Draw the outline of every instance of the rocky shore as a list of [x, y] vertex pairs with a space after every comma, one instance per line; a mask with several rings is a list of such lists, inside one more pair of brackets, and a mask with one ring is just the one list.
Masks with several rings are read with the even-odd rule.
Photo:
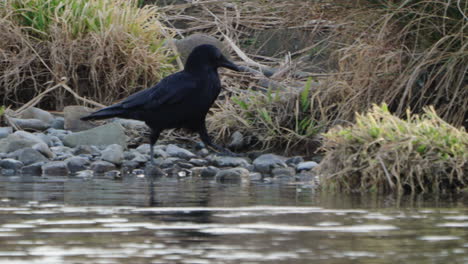
[[246, 153], [244, 157], [222, 156], [206, 148], [200, 143], [187, 148], [180, 144], [159, 144], [155, 146], [155, 165], [149, 163], [150, 144], [142, 143], [135, 143], [135, 139], [132, 135], [141, 133], [146, 127], [143, 123], [121, 119], [115, 119], [105, 124], [97, 125], [79, 120], [79, 117], [92, 110], [79, 106], [65, 107], [64, 116], [56, 116], [37, 108], [30, 108], [9, 121], [25, 130], [15, 130], [11, 127], [0, 127], [0, 176], [15, 176], [28, 175], [33, 176], [112, 177], [138, 176], [175, 177], [197, 177], [212, 178], [222, 182], [267, 181], [302, 182], [312, 183], [315, 179], [312, 169], [318, 164], [313, 161], [305, 161], [301, 156], [285, 157], [270, 153]]

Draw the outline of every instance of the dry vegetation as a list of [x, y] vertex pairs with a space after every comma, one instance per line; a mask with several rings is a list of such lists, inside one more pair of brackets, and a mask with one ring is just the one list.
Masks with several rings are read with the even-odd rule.
[[412, 115], [408, 110], [406, 119], [401, 119], [391, 114], [385, 104], [380, 107], [376, 106], [367, 114], [357, 115], [355, 125], [348, 127], [336, 127], [325, 134], [324, 148], [327, 153], [319, 168], [319, 172], [323, 175], [322, 179], [324, 188], [340, 191], [375, 191], [384, 193], [393, 191], [404, 192], [446, 192], [467, 190], [468, 184], [468, 133], [463, 129], [457, 129], [439, 118], [433, 108], [425, 108], [423, 115]]
[[[173, 66], [169, 62], [170, 58], [163, 45], [166, 37], [162, 27], [157, 19], [159, 14], [154, 7], [137, 8], [135, 1], [117, 0], [68, 0], [64, 1], [52, 0], [13, 0], [1, 2], [0, 18], [1, 31], [0, 56], [2, 62], [0, 66], [0, 94], [3, 105], [16, 106], [26, 102], [46, 91], [40, 103], [41, 107], [60, 110], [63, 106], [77, 102], [77, 98], [86, 97], [104, 104], [108, 104], [131, 93], [149, 86], [173, 70]], [[56, 89], [62, 87], [67, 89]]]

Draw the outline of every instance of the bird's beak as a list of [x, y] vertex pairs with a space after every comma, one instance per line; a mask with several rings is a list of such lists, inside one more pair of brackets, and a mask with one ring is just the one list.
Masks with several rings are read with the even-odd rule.
[[240, 71], [239, 67], [235, 64], [226, 58], [224, 56], [220, 64], [220, 67], [224, 67], [235, 71]]

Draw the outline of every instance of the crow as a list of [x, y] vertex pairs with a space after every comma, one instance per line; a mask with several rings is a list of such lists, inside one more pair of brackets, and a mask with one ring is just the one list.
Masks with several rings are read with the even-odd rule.
[[135, 93], [118, 103], [99, 110], [87, 116], [81, 118], [81, 120], [96, 120], [117, 117], [144, 121], [151, 130], [150, 139], [150, 159], [154, 164], [154, 152], [153, 148], [163, 129], [184, 128], [198, 133], [204, 144], [224, 154], [233, 155], [230, 151], [213, 143], [207, 132], [205, 121], [206, 115], [221, 91], [221, 85], [217, 69], [223, 67], [239, 72], [239, 67], [225, 57], [218, 48], [212, 45], [205, 44], [195, 47], [188, 57], [182, 71], [169, 75], [152, 87]]

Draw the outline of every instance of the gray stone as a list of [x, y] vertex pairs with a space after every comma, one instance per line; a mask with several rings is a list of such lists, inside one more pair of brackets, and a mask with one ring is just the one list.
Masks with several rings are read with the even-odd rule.
[[262, 180], [262, 176], [261, 173], [255, 172], [251, 172], [250, 175], [250, 180], [254, 181], [258, 181]]
[[21, 173], [22, 175], [37, 176], [41, 176], [42, 174], [42, 166], [46, 163], [44, 162], [38, 162], [22, 167], [21, 169]]
[[285, 162], [284, 163], [284, 158], [273, 154], [263, 154], [254, 160], [253, 163], [255, 170], [261, 173], [265, 173], [267, 174], [271, 172], [274, 168], [282, 168], [280, 167], [286, 168], [287, 166]]
[[12, 127], [0, 127], [0, 139], [6, 138], [8, 135], [12, 134], [13, 130], [12, 131]]
[[183, 162], [178, 162], [177, 165], [181, 168], [186, 169], [190, 169], [194, 167], [194, 165], [190, 163], [186, 162], [181, 161]]
[[176, 157], [184, 159], [188, 159], [196, 157], [196, 155], [189, 151], [185, 149], [172, 144], [171, 144], [167, 146], [166, 151], [169, 156]]
[[317, 166], [319, 164], [313, 161], [308, 161], [306, 162], [302, 162], [297, 165], [296, 169], [298, 172], [306, 170], [307, 171], [312, 169]]
[[70, 154], [70, 156], [73, 152], [73, 149], [65, 146], [59, 146], [55, 147], [52, 147], [50, 148], [53, 153], [57, 155]]
[[244, 141], [244, 137], [242, 133], [238, 131], [235, 131], [231, 136], [230, 142], [228, 145], [229, 148], [234, 150], [238, 150], [243, 148], [245, 145]]
[[134, 157], [130, 160], [132, 160], [139, 163], [144, 163], [148, 161], [148, 155], [144, 155], [136, 151], [134, 153], [133, 151]]
[[6, 138], [0, 139], [0, 153], [9, 153], [24, 148], [31, 147], [37, 143], [36, 141], [29, 139], [22, 138], [14, 134], [9, 134]]
[[121, 166], [124, 172], [130, 172], [139, 167], [140, 163], [132, 160], [124, 160]]
[[222, 51], [225, 56], [229, 58], [229, 54], [226, 46], [222, 42], [215, 38], [209, 35], [205, 34], [201, 34], [197, 33], [189, 36], [180, 40], [176, 40], [174, 41], [181, 59], [184, 64], [186, 60], [191, 51], [196, 47], [203, 44], [210, 44], [215, 46]]
[[286, 164], [293, 167], [302, 162], [304, 162], [304, 159], [300, 156], [297, 156], [289, 158], [285, 161], [286, 163]]
[[208, 161], [203, 159], [190, 159], [189, 162], [194, 165], [197, 166], [206, 166], [208, 163]]
[[75, 173], [79, 171], [85, 170], [87, 168], [87, 164], [89, 164], [89, 160], [87, 158], [75, 156], [76, 157], [71, 157], [65, 160], [66, 163], [68, 168], [71, 173]]
[[91, 122], [85, 121], [80, 120], [80, 118], [85, 116], [93, 112], [94, 112], [94, 110], [83, 106], [72, 105], [74, 106], [67, 106], [63, 109], [64, 115], [64, 128], [71, 131], [76, 132], [87, 130], [96, 127]]
[[55, 161], [44, 164], [42, 167], [42, 170], [43, 176], [68, 176], [69, 174], [69, 170], [67, 165], [66, 162], [62, 161]]
[[249, 165], [249, 163], [246, 159], [238, 157], [220, 156], [214, 156], [211, 160], [215, 166], [222, 167], [245, 167]]
[[51, 128], [58, 129], [64, 129], [65, 125], [64, 127], [64, 118], [62, 117], [56, 117], [51, 124]]
[[41, 120], [37, 119], [26, 119], [14, 118], [10, 118], [10, 119], [15, 125], [21, 129], [29, 130], [42, 131], [43, 131], [49, 128], [50, 126], [50, 124], [48, 124]]
[[90, 178], [94, 176], [94, 172], [91, 170], [83, 170], [76, 172], [76, 177], [85, 178]]
[[39, 152], [46, 157], [50, 159], [54, 158], [55, 156], [55, 155], [48, 146], [44, 143], [37, 143], [33, 145], [32, 148], [33, 149]]
[[22, 150], [18, 157], [18, 160], [22, 162], [24, 165], [28, 165], [39, 162], [45, 162], [49, 160], [42, 154], [38, 151], [34, 149], [30, 148], [26, 148]]
[[250, 178], [250, 173], [247, 169], [243, 168], [231, 168], [229, 169], [225, 169], [218, 172], [215, 177], [215, 180], [221, 182], [228, 182], [232, 183], [235, 182], [235, 183], [249, 180]]
[[108, 171], [104, 173], [104, 177], [113, 179], [117, 179], [121, 178], [121, 172], [118, 170], [111, 170], [109, 171]]
[[136, 149], [139, 153], [144, 154], [149, 154], [150, 152], [150, 144], [143, 144], [139, 146]]
[[295, 175], [296, 180], [302, 182], [309, 182], [313, 180], [314, 179], [314, 175], [307, 171], [301, 171], [301, 172]]
[[208, 149], [204, 148], [202, 148], [202, 149], [198, 151], [198, 155], [202, 157], [205, 157], [209, 155], [210, 153]]
[[203, 170], [207, 168], [205, 167], [201, 166], [203, 167], [194, 167], [190, 169], [192, 173], [192, 176], [195, 177], [200, 177]]
[[152, 164], [149, 164], [145, 167], [144, 172], [145, 176], [150, 177], [160, 177], [168, 175], [158, 167]]
[[208, 166], [201, 171], [201, 175], [200, 176], [204, 178], [211, 178], [216, 176], [216, 175], [220, 170], [221, 169], [212, 166]]
[[14, 133], [13, 134], [20, 137], [21, 138], [28, 139], [36, 142], [37, 143], [43, 143], [47, 145], [47, 142], [42, 139], [39, 135], [40, 134], [35, 134], [25, 131], [17, 131]]
[[8, 158], [6, 159], [0, 160], [0, 167], [6, 169], [11, 169], [16, 171], [17, 170], [23, 167], [25, 165], [20, 161], [14, 159]]
[[1, 175], [4, 176], [13, 176], [17, 174], [17, 172], [15, 170], [11, 169], [1, 169], [0, 172]]
[[294, 168], [288, 167], [286, 168], [274, 168], [271, 173], [273, 177], [293, 177], [295, 175], [295, 171]]
[[107, 146], [105, 150], [102, 151], [101, 156], [102, 154], [101, 158], [102, 160], [107, 161], [113, 163], [117, 165], [121, 164], [124, 158], [124, 154], [122, 146], [117, 144], [114, 144]]
[[38, 138], [48, 146], [50, 147], [53, 146], [53, 142], [51, 138], [52, 137], [43, 133], [37, 133], [34, 135]]
[[19, 118], [26, 119], [38, 119], [42, 121], [50, 126], [54, 120], [54, 116], [50, 113], [44, 110], [34, 107], [30, 107], [25, 110], [19, 115]]
[[88, 145], [80, 145], [76, 147], [73, 152], [74, 155], [87, 154], [92, 154], [97, 151], [90, 146]]
[[105, 161], [96, 161], [92, 163], [90, 167], [95, 173], [104, 173], [108, 171], [116, 169], [116, 166], [112, 163]]
[[61, 140], [56, 136], [50, 136], [51, 142], [52, 140], [52, 145], [51, 147], [63, 146], [63, 144]]
[[63, 142], [65, 146], [74, 147], [81, 145], [105, 145], [118, 144], [122, 146], [122, 147], [126, 147], [126, 137], [124, 129], [120, 124], [114, 123], [110, 123], [105, 125], [94, 128], [84, 131], [74, 133], [64, 136]]
[[177, 164], [176, 163], [180, 161], [180, 159], [176, 157], [170, 157], [165, 159], [158, 165], [162, 168], [168, 168], [172, 167]]

